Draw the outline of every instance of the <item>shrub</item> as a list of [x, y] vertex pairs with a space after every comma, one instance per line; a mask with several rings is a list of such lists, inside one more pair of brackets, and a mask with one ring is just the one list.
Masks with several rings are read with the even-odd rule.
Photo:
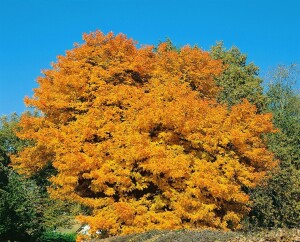
[[44, 232], [41, 236], [38, 241], [41, 242], [75, 242], [76, 240], [76, 233], [67, 234], [67, 233], [49, 232]]

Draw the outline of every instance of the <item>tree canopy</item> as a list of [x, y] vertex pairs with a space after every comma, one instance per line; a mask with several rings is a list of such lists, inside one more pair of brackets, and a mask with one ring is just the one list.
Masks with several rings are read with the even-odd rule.
[[222, 74], [216, 78], [216, 83], [221, 90], [218, 94], [217, 99], [220, 103], [226, 103], [229, 107], [241, 103], [242, 99], [247, 99], [251, 103], [257, 106], [258, 110], [263, 111], [265, 102], [263, 92], [262, 79], [258, 75], [259, 67], [252, 63], [247, 64], [247, 55], [242, 53], [237, 47], [233, 47], [228, 50], [224, 47], [223, 42], [217, 42], [217, 44], [211, 48], [210, 53], [213, 58], [221, 60], [224, 66], [224, 70]]
[[44, 71], [44, 75], [38, 79], [39, 87], [35, 89], [34, 96], [25, 100], [27, 104], [38, 109], [42, 115], [38, 117], [23, 115], [19, 125], [18, 137], [32, 141], [33, 145], [26, 148], [13, 158], [13, 163], [15, 168], [29, 175], [33, 175], [51, 165], [57, 172], [50, 178], [51, 184], [49, 191], [53, 197], [77, 201], [92, 208], [93, 212], [91, 216], [80, 216], [81, 220], [91, 225], [92, 231], [99, 229], [107, 230], [111, 234], [123, 234], [154, 229], [166, 229], [208, 227], [227, 229], [234, 229], [240, 227], [240, 221], [249, 209], [247, 205], [249, 197], [246, 193], [247, 188], [254, 187], [276, 163], [271, 152], [267, 150], [262, 135], [275, 131], [272, 124], [270, 114], [258, 114], [256, 107], [245, 100], [229, 109], [216, 101], [219, 89], [214, 80], [224, 71], [222, 61], [212, 58], [209, 53], [195, 47], [185, 46], [178, 50], [169, 48], [168, 43], [161, 43], [156, 50], [151, 46], [137, 47], [137, 43], [124, 35], [104, 34], [98, 31], [84, 36], [84, 43], [76, 45], [74, 49], [66, 52], [66, 56], [59, 56], [52, 69]]

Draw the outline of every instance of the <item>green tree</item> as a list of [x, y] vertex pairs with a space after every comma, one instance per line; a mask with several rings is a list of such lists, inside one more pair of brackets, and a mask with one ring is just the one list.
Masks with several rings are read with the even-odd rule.
[[0, 237], [2, 240], [25, 241], [32, 241], [38, 237], [42, 230], [41, 224], [42, 204], [42, 198], [38, 188], [34, 182], [23, 178], [18, 174], [7, 168], [6, 170], [7, 178], [7, 185], [0, 188], [0, 197], [1, 195], [0, 204]]
[[26, 145], [26, 141], [19, 140], [14, 134], [14, 129], [19, 119], [18, 115], [14, 114], [8, 117], [6, 116], [0, 118], [0, 197], [0, 240], [9, 240], [28, 241], [38, 237], [39, 232], [41, 229], [41, 207], [42, 201], [39, 189], [33, 181], [27, 180], [13, 171], [9, 166], [10, 162], [10, 158], [9, 155], [14, 154], [19, 150]]
[[279, 128], [279, 132], [268, 136], [268, 143], [270, 148], [281, 162], [278, 170], [272, 175], [270, 179], [260, 186], [253, 190], [251, 195], [253, 202], [252, 210], [249, 217], [250, 223], [255, 226], [264, 227], [297, 227], [300, 223], [300, 166], [300, 99], [299, 92], [295, 91], [296, 82], [299, 77], [299, 68], [295, 65], [289, 66], [279, 66], [270, 75], [270, 82], [266, 93], [267, 99], [267, 110], [273, 113], [274, 124]]
[[[50, 199], [45, 188], [45, 174], [39, 177], [36, 175], [35, 180], [26, 178], [13, 170], [10, 166], [10, 155], [15, 154], [31, 142], [27, 140], [21, 140], [17, 138], [14, 132], [19, 121], [19, 116], [16, 114], [11, 114], [13, 115], [0, 117], [0, 241], [10, 240], [17, 241], [35, 241], [46, 231], [50, 231], [60, 226], [69, 226], [75, 216], [71, 215], [79, 212], [80, 207], [73, 203]], [[40, 182], [42, 186], [38, 186], [36, 181]]]
[[222, 42], [217, 42], [217, 44], [211, 48], [210, 55], [215, 59], [222, 59], [225, 69], [222, 75], [216, 78], [216, 83], [221, 89], [218, 96], [218, 102], [226, 104], [230, 106], [230, 107], [241, 102], [244, 98], [248, 99], [251, 103], [256, 105], [259, 111], [263, 110], [264, 98], [262, 85], [262, 79], [258, 77], [259, 67], [252, 63], [247, 64], [247, 56], [241, 53], [237, 47], [233, 47], [228, 50], [226, 50]]
[[282, 161], [281, 166], [284, 167], [292, 165], [294, 167], [298, 170], [300, 169], [300, 98], [299, 91], [296, 90], [297, 82], [299, 79], [300, 68], [296, 65], [292, 65], [288, 66], [278, 66], [277, 69], [272, 72], [270, 77], [271, 79], [268, 90], [266, 94], [267, 98], [267, 111], [274, 113], [273, 114], [274, 124], [282, 131], [269, 137], [270, 145], [272, 149], [278, 153], [277, 155]]

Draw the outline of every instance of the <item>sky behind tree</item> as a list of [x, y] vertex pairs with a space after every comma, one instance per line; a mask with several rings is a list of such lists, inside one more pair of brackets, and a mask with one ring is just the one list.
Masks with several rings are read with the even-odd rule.
[[51, 68], [50, 63], [56, 61], [57, 55], [64, 55], [66, 50], [73, 48], [73, 43], [82, 43], [82, 34], [91, 32], [98, 29], [104, 32], [123, 33], [142, 44], [155, 45], [169, 37], [178, 47], [188, 44], [195, 45], [207, 50], [218, 41], [222, 40], [227, 48], [235, 46], [248, 55], [248, 61], [253, 62], [261, 68], [260, 74], [263, 78], [269, 70], [279, 64], [300, 63], [300, 0], [214, 0], [210, 1], [192, 0], [179, 1], [153, 0], [116, 0], [112, 1], [104, 0], [0, 0], [0, 115], [7, 114], [14, 112], [22, 113], [25, 109], [23, 102], [25, 96], [32, 96], [32, 89], [37, 87], [36, 78], [41, 75], [41, 70]]

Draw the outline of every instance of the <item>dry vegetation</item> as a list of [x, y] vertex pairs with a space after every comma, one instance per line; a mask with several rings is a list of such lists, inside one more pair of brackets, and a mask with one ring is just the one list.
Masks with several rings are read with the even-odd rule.
[[293, 242], [300, 241], [300, 229], [277, 229], [275, 230], [265, 230], [258, 232], [247, 233], [237, 232], [228, 232], [209, 230], [190, 231], [186, 230], [168, 231], [151, 231], [146, 233], [138, 234], [134, 234], [126, 236], [114, 237], [103, 239], [93, 239], [92, 242], [204, 242], [217, 241], [221, 242], [225, 241], [236, 242], [258, 242], [262, 241], [275, 242]]

